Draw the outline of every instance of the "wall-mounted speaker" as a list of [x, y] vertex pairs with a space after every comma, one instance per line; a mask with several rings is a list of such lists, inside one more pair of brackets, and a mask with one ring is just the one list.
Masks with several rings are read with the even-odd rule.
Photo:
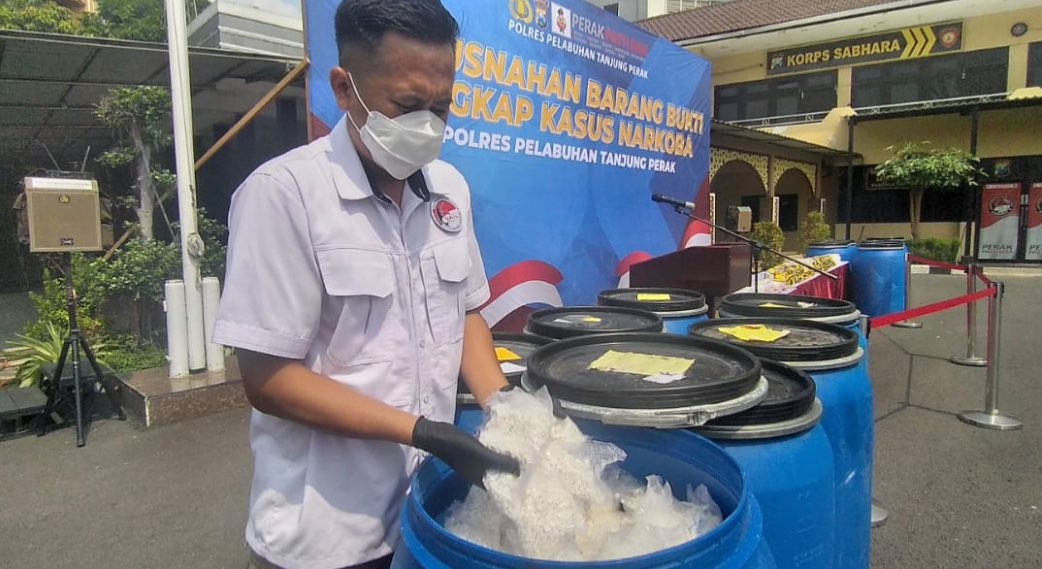
[[37, 253], [92, 251], [102, 251], [101, 209], [98, 186], [96, 180], [82, 179], [27, 177], [24, 181], [29, 232], [30, 252]]

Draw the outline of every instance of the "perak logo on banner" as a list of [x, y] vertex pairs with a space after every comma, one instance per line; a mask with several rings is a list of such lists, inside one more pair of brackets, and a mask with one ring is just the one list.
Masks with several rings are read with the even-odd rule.
[[572, 14], [571, 10], [560, 5], [555, 2], [550, 3], [551, 8], [552, 30], [555, 34], [568, 38], [572, 38]]
[[1015, 206], [1013, 200], [1004, 195], [1000, 195], [991, 200], [988, 207], [990, 212], [997, 217], [1005, 217], [1011, 214]]

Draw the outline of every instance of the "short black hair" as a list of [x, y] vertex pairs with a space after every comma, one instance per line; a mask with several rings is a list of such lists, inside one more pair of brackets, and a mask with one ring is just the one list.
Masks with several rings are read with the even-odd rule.
[[459, 26], [456, 20], [439, 0], [343, 0], [338, 7], [335, 18], [335, 34], [341, 65], [346, 64], [349, 51], [360, 50], [367, 55], [372, 53], [387, 33], [395, 32], [407, 38], [436, 45], [455, 45], [459, 35]]

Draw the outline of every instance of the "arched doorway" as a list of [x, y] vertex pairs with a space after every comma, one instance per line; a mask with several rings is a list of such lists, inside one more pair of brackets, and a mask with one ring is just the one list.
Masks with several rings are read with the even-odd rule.
[[[739, 206], [743, 205], [751, 207], [754, 222], [771, 219], [770, 204], [767, 198], [767, 189], [761, 176], [753, 165], [741, 159], [736, 159], [728, 162], [721, 167], [711, 181], [711, 191], [716, 195], [716, 205], [715, 216], [718, 225], [726, 226], [727, 213], [730, 206]], [[716, 239], [719, 243], [736, 240], [722, 232], [717, 232]]]
[[799, 230], [809, 213], [817, 209], [813, 187], [813, 183], [801, 169], [792, 168], [782, 173], [775, 186], [774, 196], [779, 199], [779, 224], [785, 235], [785, 250], [794, 251], [799, 247]]

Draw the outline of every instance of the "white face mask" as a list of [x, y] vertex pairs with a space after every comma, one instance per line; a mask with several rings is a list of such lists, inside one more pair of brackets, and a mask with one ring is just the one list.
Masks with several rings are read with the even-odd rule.
[[365, 124], [360, 129], [348, 112], [348, 117], [352, 124], [359, 132], [363, 143], [370, 153], [374, 162], [394, 178], [400, 180], [404, 180], [424, 166], [432, 162], [439, 156], [444, 138], [446, 123], [431, 111], [427, 110], [417, 111], [392, 119], [378, 112], [371, 111], [362, 99], [350, 73], [349, 78], [357, 96], [368, 114]]

